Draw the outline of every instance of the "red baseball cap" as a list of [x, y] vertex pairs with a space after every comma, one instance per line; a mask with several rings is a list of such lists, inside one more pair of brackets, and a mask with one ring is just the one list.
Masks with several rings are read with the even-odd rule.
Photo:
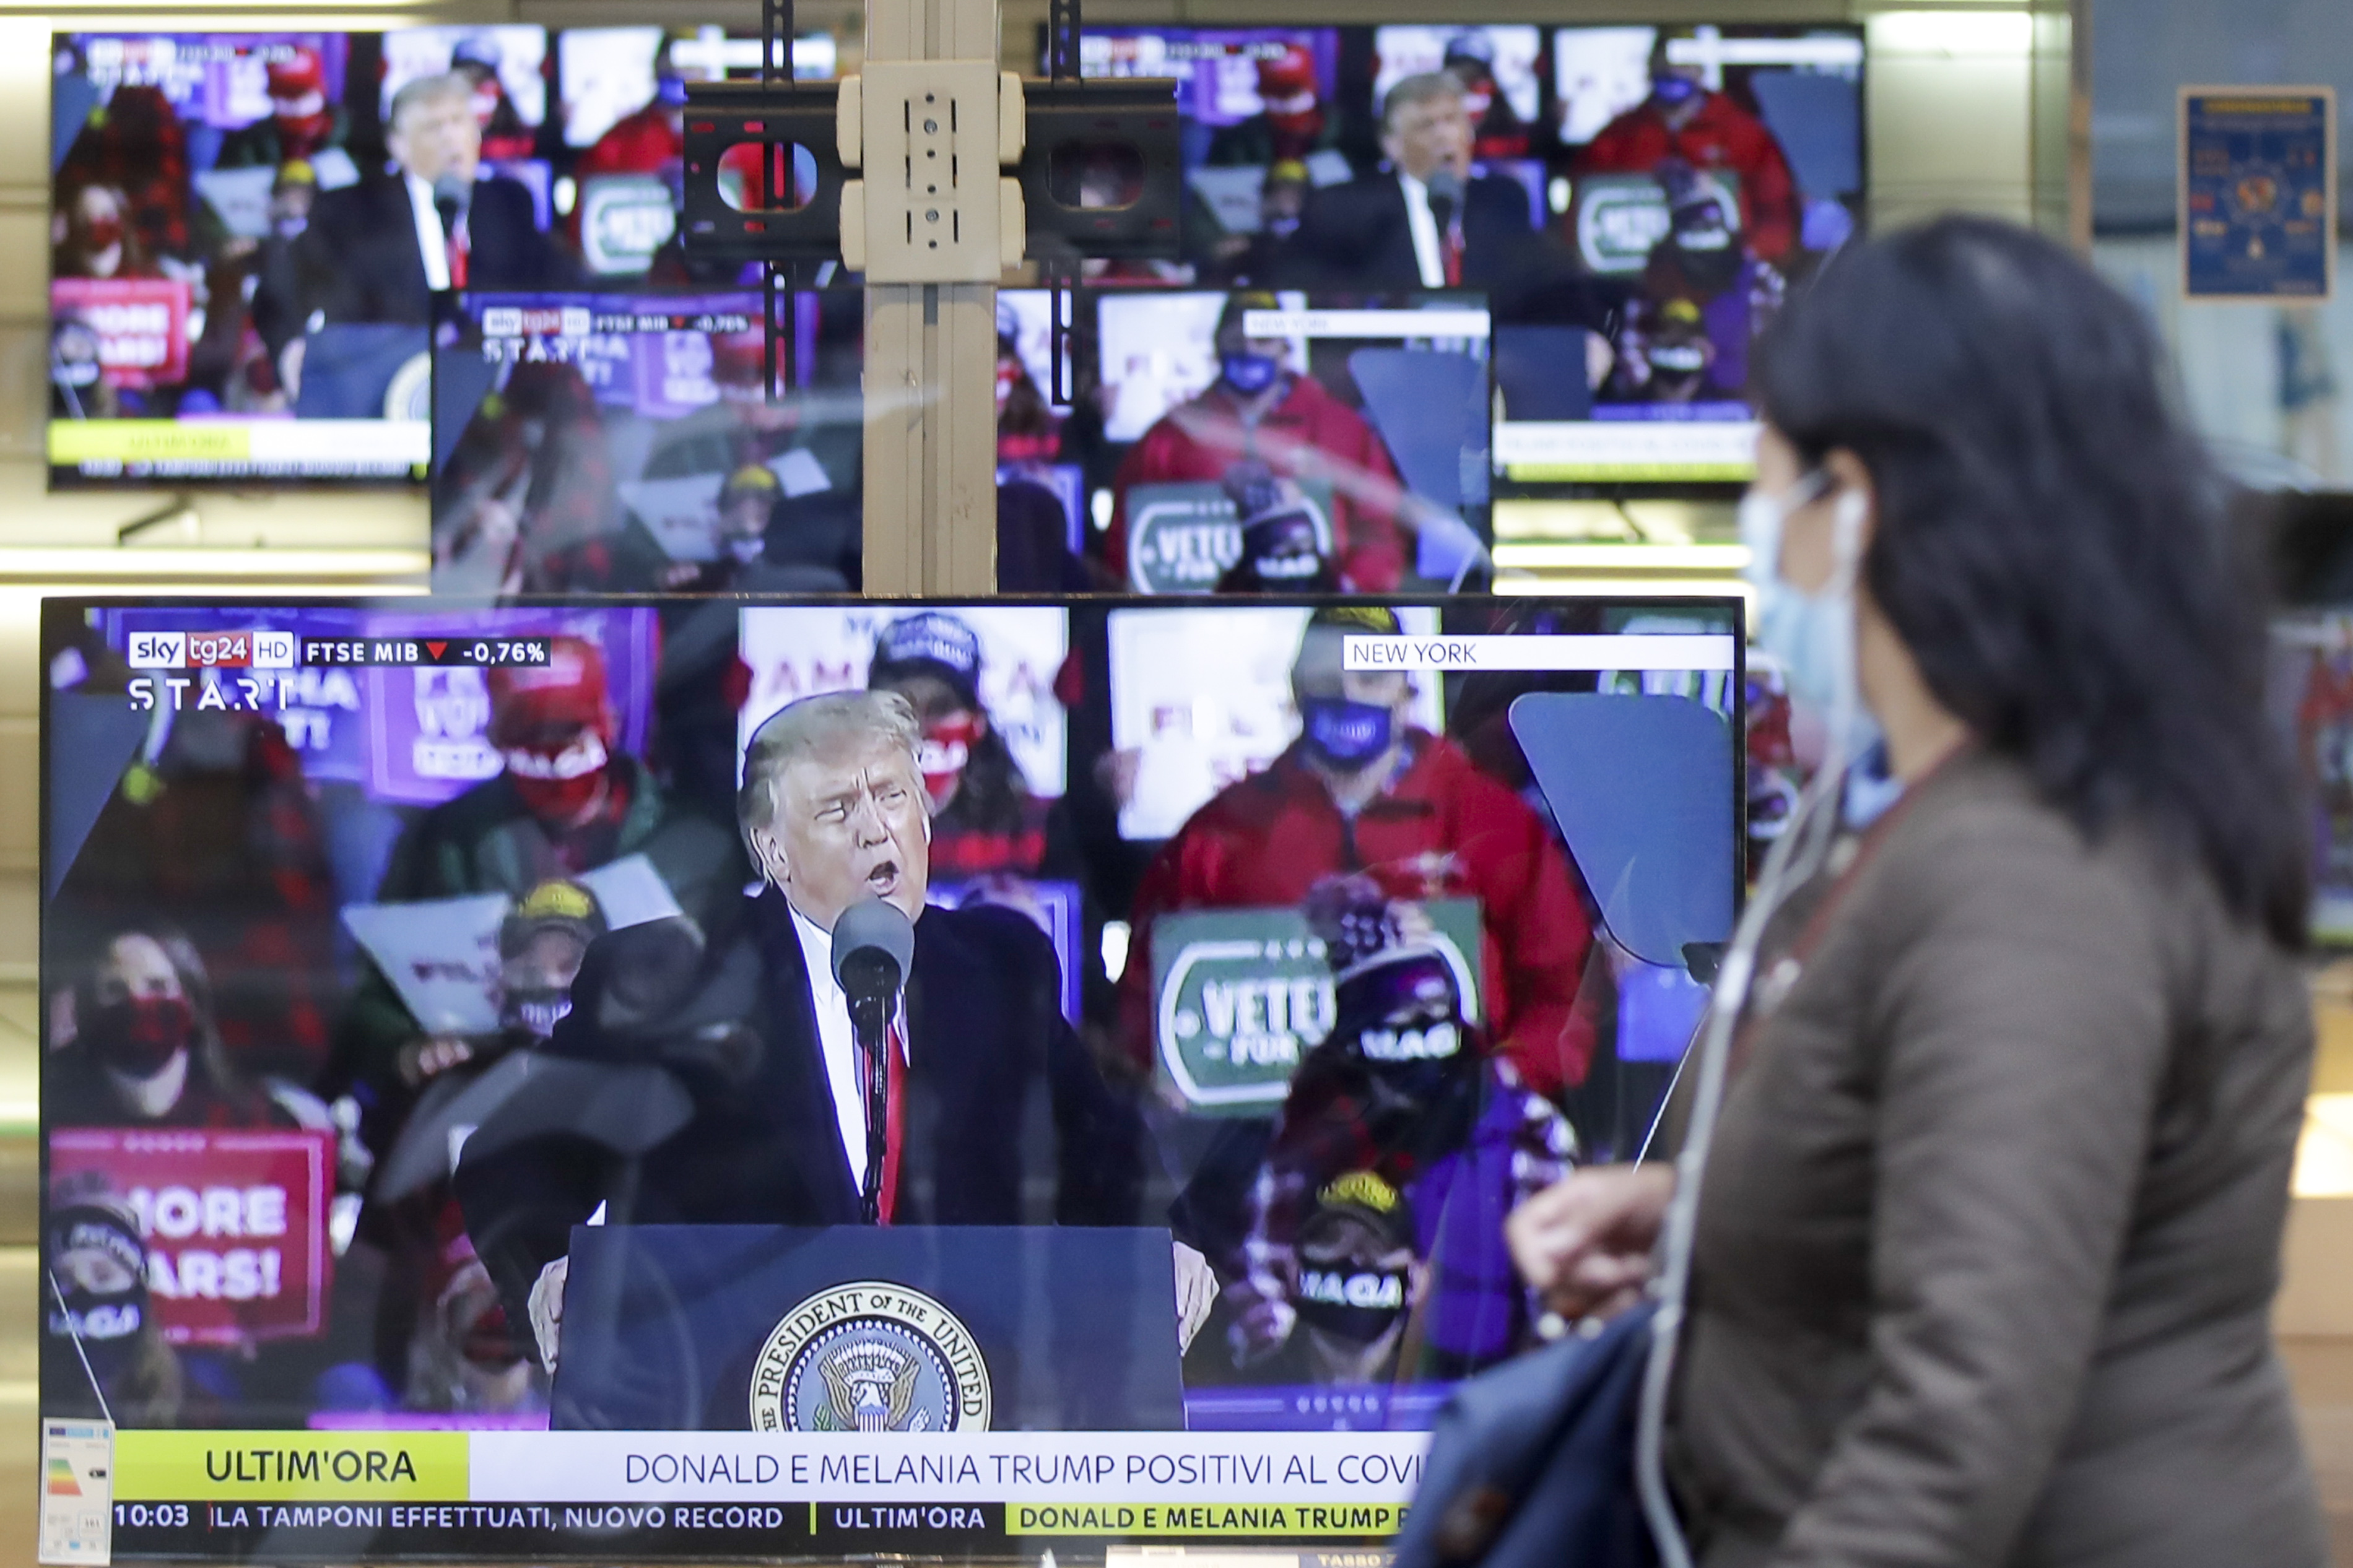
[[307, 47], [297, 47], [290, 57], [271, 60], [267, 67], [268, 92], [274, 99], [299, 98], [313, 91], [323, 92], [325, 88], [323, 66], [316, 51]]
[[1289, 98], [1303, 92], [1314, 92], [1317, 87], [1314, 56], [1306, 47], [1296, 43], [1286, 44], [1282, 55], [1260, 60], [1256, 66], [1261, 97]]
[[593, 729], [609, 742], [615, 730], [603, 658], [596, 645], [577, 637], [561, 635], [552, 639], [550, 662], [544, 666], [499, 666], [488, 671], [487, 682], [492, 712], [487, 736], [491, 744], [503, 749], [562, 742], [584, 729]]

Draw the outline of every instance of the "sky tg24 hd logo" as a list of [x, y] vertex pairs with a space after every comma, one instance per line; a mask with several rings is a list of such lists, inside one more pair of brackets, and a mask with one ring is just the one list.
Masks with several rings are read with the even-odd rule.
[[248, 628], [211, 631], [132, 632], [127, 639], [126, 658], [132, 668], [152, 669], [257, 668], [293, 668], [297, 663], [298, 637], [293, 631]]

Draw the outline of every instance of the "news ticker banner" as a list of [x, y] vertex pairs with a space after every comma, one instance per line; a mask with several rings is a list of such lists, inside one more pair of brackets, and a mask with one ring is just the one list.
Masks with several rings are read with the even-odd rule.
[[125, 661], [135, 670], [230, 669], [293, 669], [311, 668], [493, 668], [502, 666], [550, 666], [552, 639], [546, 636], [354, 635], [341, 637], [306, 636], [290, 629], [242, 627], [213, 630], [135, 630], [125, 637]]
[[1736, 668], [1739, 648], [1728, 632], [1528, 636], [1492, 635], [1421, 636], [1346, 636], [1343, 643], [1344, 668], [1354, 671], [1558, 673], [1573, 671], [1729, 672]]
[[371, 1554], [630, 1554], [659, 1559], [838, 1552], [934, 1552], [1084, 1542], [1376, 1542], [1396, 1534], [1420, 1475], [1428, 1434], [941, 1433], [923, 1436], [499, 1431], [132, 1431], [116, 1435], [112, 1499], [115, 1555], [300, 1559], [363, 1550]]
[[1640, 481], [1746, 483], [1756, 475], [1755, 449], [1759, 426], [1752, 420], [1597, 418], [1589, 421], [1504, 422], [1495, 426], [1494, 459], [1508, 479], [1528, 483]]
[[47, 426], [48, 462], [94, 477], [162, 475], [243, 477], [420, 478], [430, 458], [430, 425], [420, 421], [341, 419], [243, 418], [230, 417], [183, 420], [153, 419], [56, 419]]

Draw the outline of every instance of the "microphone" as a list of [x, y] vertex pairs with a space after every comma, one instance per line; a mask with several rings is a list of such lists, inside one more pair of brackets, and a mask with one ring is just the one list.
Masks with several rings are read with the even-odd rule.
[[913, 923], [902, 910], [876, 897], [850, 906], [837, 919], [832, 934], [832, 969], [847, 998], [854, 1032], [862, 1055], [862, 1096], [866, 1110], [867, 1154], [861, 1187], [861, 1205], [866, 1224], [879, 1223], [881, 1182], [888, 1134], [888, 1026], [912, 961], [914, 939]]
[[1464, 184], [1461, 175], [1451, 165], [1441, 164], [1433, 170], [1424, 184], [1435, 226], [1442, 238], [1451, 231], [1455, 217], [1461, 209], [1464, 192]]
[[470, 184], [453, 171], [445, 171], [432, 184], [432, 200], [443, 231], [445, 247], [456, 246], [458, 228], [470, 203]]

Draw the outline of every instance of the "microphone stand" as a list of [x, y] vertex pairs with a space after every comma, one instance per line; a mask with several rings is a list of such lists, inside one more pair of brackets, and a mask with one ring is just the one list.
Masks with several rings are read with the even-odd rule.
[[888, 1029], [901, 979], [898, 963], [878, 949], [868, 947], [845, 957], [841, 977], [860, 1058], [861, 1089], [865, 1112], [867, 1152], [861, 1187], [861, 1214], [864, 1224], [881, 1223], [881, 1195], [888, 1132]]

